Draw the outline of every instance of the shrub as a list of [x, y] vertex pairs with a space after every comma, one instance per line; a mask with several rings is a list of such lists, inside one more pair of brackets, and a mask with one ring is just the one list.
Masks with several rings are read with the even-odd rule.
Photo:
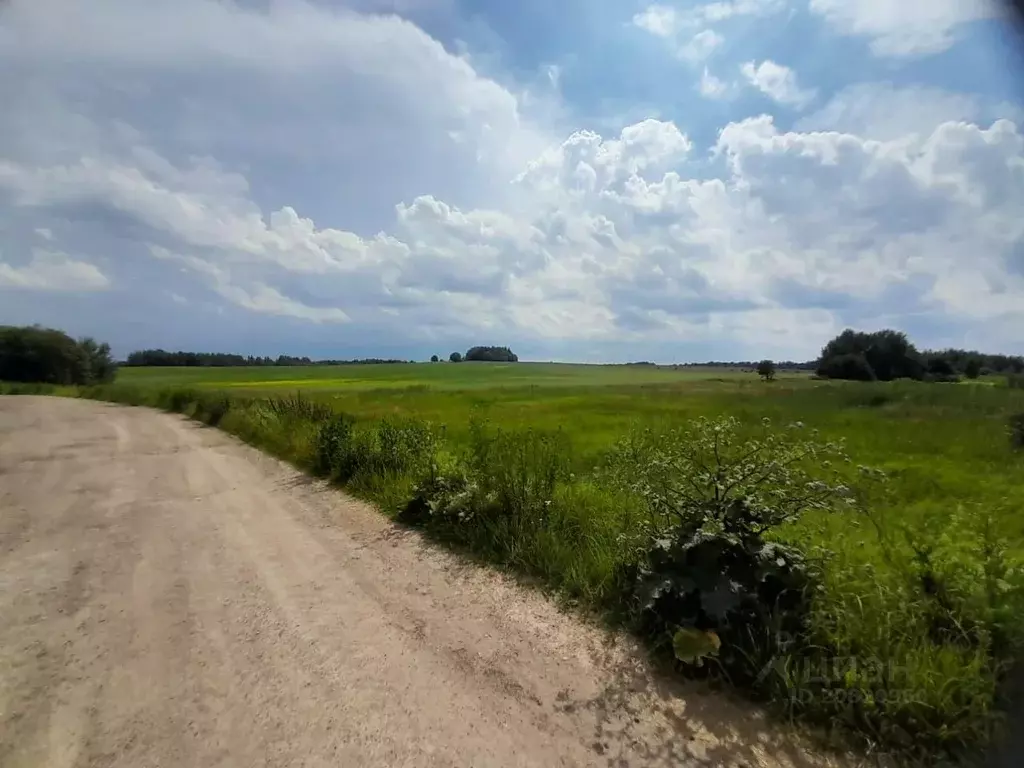
[[766, 359], [759, 362], [757, 368], [757, 372], [760, 377], [766, 381], [773, 381], [776, 373], [776, 368], [773, 361]]
[[1024, 413], [1018, 413], [1010, 417], [1008, 426], [1011, 445], [1014, 449], [1024, 449]]
[[375, 445], [368, 462], [378, 474], [411, 472], [417, 474], [427, 470], [435, 448], [435, 437], [429, 425], [424, 421], [408, 418], [385, 418], [378, 423], [375, 430]]
[[469, 521], [481, 502], [478, 484], [472, 481], [465, 465], [448, 453], [438, 453], [431, 463], [428, 474], [415, 488], [412, 498], [398, 517], [401, 521], [412, 524], [429, 525], [443, 529], [457, 529], [460, 525]]
[[231, 408], [233, 402], [226, 393], [203, 394], [197, 402], [195, 417], [210, 426], [216, 427]]
[[343, 467], [347, 469], [347, 461], [352, 449], [352, 438], [355, 419], [347, 414], [339, 413], [320, 424], [317, 434], [313, 466], [313, 471], [318, 474], [336, 478], [342, 473]]
[[741, 440], [736, 419], [698, 420], [689, 429], [634, 433], [611, 452], [603, 472], [613, 485], [627, 488], [643, 501], [648, 513], [647, 527], [633, 544], [643, 553], [636, 565], [626, 565], [621, 581], [629, 595], [639, 630], [665, 648], [671, 643], [678, 660], [695, 666], [716, 655], [718, 667], [734, 681], [753, 686], [764, 667], [807, 635], [810, 591], [816, 580], [801, 551], [769, 539], [781, 526], [795, 522], [808, 510], [826, 510], [852, 502], [851, 494], [832, 462], [845, 463], [841, 443], [820, 443], [813, 434], [803, 438], [801, 424], [777, 433], [765, 419], [760, 436]]
[[569, 479], [570, 447], [566, 436], [560, 431], [550, 433], [532, 430], [505, 430], [475, 419], [470, 426], [469, 452], [464, 463], [447, 458], [444, 462], [434, 461], [423, 481], [416, 487], [413, 500], [403, 513], [403, 519], [433, 526], [478, 549], [521, 564], [528, 558], [527, 551], [538, 532], [549, 525], [551, 508], [559, 483]]
[[566, 434], [561, 431], [547, 432], [530, 429], [518, 431], [493, 427], [482, 421], [474, 420], [470, 429], [470, 470], [484, 493], [493, 497], [498, 508], [504, 515], [525, 522], [529, 517], [540, 523], [545, 517], [557, 483], [569, 475], [570, 445]]
[[976, 358], [971, 358], [965, 363], [964, 370], [964, 374], [968, 379], [975, 380], [982, 374], [982, 364], [980, 360]]

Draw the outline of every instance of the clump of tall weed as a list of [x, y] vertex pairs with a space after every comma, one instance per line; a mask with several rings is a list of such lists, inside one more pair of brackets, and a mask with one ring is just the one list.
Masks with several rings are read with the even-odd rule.
[[265, 402], [266, 406], [269, 411], [281, 417], [295, 419], [301, 419], [313, 422], [328, 421], [334, 414], [334, 410], [327, 404], [315, 401], [307, 397], [303, 396], [301, 392], [297, 392], [293, 395], [269, 398]]
[[1008, 431], [1011, 447], [1016, 450], [1024, 449], [1024, 413], [1018, 413], [1011, 416], [1008, 421]]
[[705, 667], [724, 674], [734, 683], [755, 688], [764, 683], [763, 674], [779, 660], [798, 652], [809, 639], [810, 602], [820, 583], [820, 566], [796, 546], [778, 541], [777, 532], [811, 510], [829, 510], [850, 505], [854, 498], [840, 469], [848, 461], [840, 444], [821, 441], [798, 425], [775, 431], [766, 419], [759, 434], [743, 437], [736, 419], [699, 419], [684, 429], [634, 432], [611, 451], [602, 472], [607, 481], [634, 494], [643, 503], [647, 519], [632, 544], [639, 556], [621, 574], [622, 587], [631, 606], [637, 628], [658, 647], [671, 648], [678, 660], [691, 668]]
[[193, 417], [213, 427], [217, 427], [225, 416], [232, 408], [232, 399], [225, 393], [204, 393], [196, 400]]
[[352, 450], [353, 431], [355, 419], [348, 414], [338, 413], [321, 422], [317, 432], [316, 447], [313, 462], [313, 471], [319, 474], [337, 479], [345, 472], [344, 467]]
[[558, 485], [570, 479], [571, 447], [565, 434], [560, 431], [519, 430], [503, 429], [481, 420], [471, 422], [468, 450], [463, 460], [449, 457], [443, 463], [436, 461], [430, 466], [430, 472], [416, 488], [414, 497], [403, 516], [406, 520], [427, 524], [481, 551], [488, 552], [506, 562], [514, 562], [531, 569], [529, 553], [539, 531], [549, 527]]
[[964, 756], [991, 740], [999, 724], [998, 712], [1007, 675], [1024, 646], [1024, 567], [1019, 542], [1011, 542], [997, 525], [1000, 517], [994, 510], [961, 506], [929, 525], [886, 524], [869, 509], [863, 510], [877, 535], [877, 548], [866, 553], [830, 552], [826, 588], [816, 601], [812, 622], [816, 644], [830, 651], [816, 651], [788, 670], [793, 708], [824, 720], [839, 722], [907, 754], [931, 761], [937, 753]]

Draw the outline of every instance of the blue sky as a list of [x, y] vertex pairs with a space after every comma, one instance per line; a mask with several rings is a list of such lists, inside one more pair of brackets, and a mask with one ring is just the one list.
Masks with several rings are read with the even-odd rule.
[[1023, 49], [991, 3], [981, 0], [722, 0], [711, 2], [409, 0], [185, 0], [172, 4], [101, 0], [80, 7], [53, 0], [11, 0], [0, 11], [0, 290], [0, 323], [42, 323], [109, 340], [120, 354], [142, 346], [339, 357], [375, 355], [422, 358], [479, 343], [510, 344], [523, 358], [591, 361], [810, 358], [842, 327], [899, 327], [926, 347], [953, 345], [1022, 353], [1024, 301]]

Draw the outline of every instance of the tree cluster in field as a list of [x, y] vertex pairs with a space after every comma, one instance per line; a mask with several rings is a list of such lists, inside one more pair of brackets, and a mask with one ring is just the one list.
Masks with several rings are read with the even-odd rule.
[[130, 367], [236, 367], [259, 366], [300, 366], [323, 365], [364, 364], [383, 364], [404, 363], [404, 360], [371, 358], [347, 360], [313, 360], [307, 356], [300, 357], [284, 355], [273, 358], [269, 356], [246, 356], [228, 353], [203, 353], [179, 351], [168, 351], [161, 349], [150, 349], [131, 352], [123, 365]]
[[[463, 355], [458, 352], [453, 352], [449, 357], [449, 362], [470, 362], [474, 361], [493, 362], [518, 362], [518, 356], [512, 352], [510, 348], [506, 346], [473, 346]], [[436, 363], [438, 359], [436, 355], [430, 359]]]
[[37, 326], [25, 327], [2, 326], [0, 330], [0, 380], [15, 382], [28, 382], [61, 385], [89, 385], [113, 381], [116, 370], [109, 345], [98, 343], [90, 337], [76, 340], [61, 331]]
[[824, 378], [866, 381], [888, 381], [906, 379], [941, 382], [955, 382], [962, 376], [973, 380], [986, 373], [1006, 373], [1015, 374], [1024, 371], [1024, 358], [1018, 356], [996, 355], [957, 349], [948, 349], [940, 351], [919, 351], [904, 333], [889, 329], [868, 333], [847, 329], [824, 346], [816, 367], [816, 374]]

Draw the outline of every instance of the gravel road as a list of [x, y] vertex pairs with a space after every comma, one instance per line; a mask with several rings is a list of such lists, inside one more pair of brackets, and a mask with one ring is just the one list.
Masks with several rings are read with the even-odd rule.
[[630, 643], [564, 614], [545, 598], [493, 572], [463, 563], [374, 511], [215, 430], [158, 412], [69, 399], [0, 396], [0, 766], [71, 766], [545, 766], [802, 766], [833, 764], [799, 746], [796, 737], [768, 728], [749, 706], [658, 679], [649, 673]]

